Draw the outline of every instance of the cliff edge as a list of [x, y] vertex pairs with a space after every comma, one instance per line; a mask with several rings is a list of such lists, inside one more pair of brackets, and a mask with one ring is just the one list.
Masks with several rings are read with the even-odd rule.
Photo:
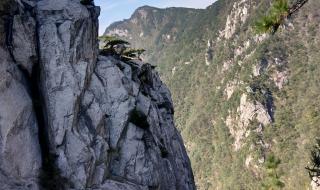
[[0, 4], [0, 120], [0, 189], [30, 190], [43, 189], [61, 189], [150, 190], [154, 189], [168, 190], [179, 189], [184, 190], [195, 189], [191, 166], [181, 137], [174, 124], [173, 117], [173, 107], [170, 92], [151, 65], [136, 61], [124, 62], [112, 56], [107, 57], [99, 55], [98, 42], [98, 19], [100, 8], [93, 6], [84, 6], [77, 0], [45, 0], [41, 1], [29, 0], [3, 0]]

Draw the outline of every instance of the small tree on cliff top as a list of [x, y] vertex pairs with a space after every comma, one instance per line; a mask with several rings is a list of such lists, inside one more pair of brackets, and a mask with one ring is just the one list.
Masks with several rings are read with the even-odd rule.
[[118, 38], [114, 36], [109, 36], [105, 35], [107, 36], [102, 36], [99, 38], [103, 43], [103, 47], [101, 53], [105, 55], [119, 55], [120, 57], [121, 58], [125, 60], [130, 60], [137, 59], [141, 60], [141, 55], [147, 50], [143, 49], [136, 49], [130, 48], [130, 43], [124, 40]]
[[114, 36], [111, 36], [105, 35], [98, 38], [104, 43], [104, 45], [103, 49], [108, 48], [113, 48], [118, 45], [130, 45], [130, 43], [124, 40], [118, 38]]
[[141, 49], [130, 49], [126, 50], [123, 54], [125, 56], [133, 58], [137, 58], [140, 59], [141, 55], [147, 50]]
[[129, 42], [125, 41], [114, 36], [108, 36], [107, 35], [99, 37], [99, 40], [102, 41], [103, 45], [101, 52], [102, 54], [107, 55], [121, 54], [127, 49], [130, 44]]

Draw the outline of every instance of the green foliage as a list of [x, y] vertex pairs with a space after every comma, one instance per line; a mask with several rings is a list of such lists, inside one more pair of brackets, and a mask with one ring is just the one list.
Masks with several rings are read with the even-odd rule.
[[276, 155], [271, 154], [273, 155], [268, 156], [267, 160], [266, 158], [265, 166], [267, 169], [272, 171], [276, 170], [281, 162], [282, 161], [274, 156]]
[[254, 28], [257, 33], [266, 33], [270, 32], [271, 33], [275, 33], [278, 28], [284, 21], [288, 14], [289, 9], [288, 0], [274, 0], [271, 6], [266, 15], [262, 16], [259, 20], [256, 21]]
[[267, 75], [262, 75], [264, 76], [255, 77], [251, 78], [251, 79], [248, 83], [250, 88], [249, 97], [249, 98], [255, 102], [259, 102], [263, 104], [264, 105], [266, 105], [268, 100], [269, 96], [271, 96], [270, 91], [270, 83], [267, 78], [269, 76]]
[[140, 58], [140, 56], [147, 50], [141, 49], [128, 49], [122, 53], [124, 54], [122, 55], [129, 57], [136, 58]]
[[110, 40], [106, 43], [105, 48], [110, 48], [108, 47], [112, 48], [117, 45], [130, 45], [130, 43], [124, 40], [120, 39], [112, 39], [114, 40]]
[[[305, 168], [309, 160], [309, 154], [313, 139], [320, 136], [320, 83], [319, 78], [320, 74], [319, 29], [320, 17], [316, 16], [320, 7], [319, 1], [312, 1], [292, 21], [296, 29], [279, 33], [269, 36], [260, 43], [252, 39], [257, 35], [247, 28], [253, 25], [260, 12], [269, 9], [271, 1], [252, 0], [247, 20], [239, 25], [235, 22], [236, 31], [234, 38], [217, 40], [220, 31], [224, 31], [226, 24], [226, 19], [229, 15], [235, 1], [220, 0], [206, 10], [172, 9], [149, 11], [147, 19], [137, 24], [126, 22], [120, 23], [120, 28], [127, 29], [132, 39], [127, 38], [132, 44], [132, 48], [145, 47], [149, 50], [144, 57], [149, 62], [155, 63], [160, 72], [161, 77], [170, 88], [175, 106], [175, 122], [182, 135], [188, 151], [192, 164], [198, 189], [262, 189], [261, 184], [276, 189], [281, 188], [281, 182], [286, 184], [284, 189], [307, 189], [311, 183]], [[249, 94], [250, 102], [266, 103], [271, 92], [274, 103], [274, 123], [262, 127], [261, 131], [257, 130], [258, 122], [250, 122], [248, 128], [249, 136], [243, 138], [243, 146], [239, 151], [234, 151], [234, 138], [229, 131], [233, 130], [226, 125], [226, 118], [230, 115], [234, 118], [240, 117], [238, 111], [241, 97], [244, 93], [248, 94], [246, 86], [250, 86], [256, 90]], [[274, 172], [265, 165], [258, 162], [261, 157], [267, 155], [269, 151], [274, 153], [276, 160], [281, 160], [280, 164], [272, 160], [269, 165], [278, 165]], [[210, 66], [205, 65], [204, 57], [209, 39], [214, 41], [213, 61]], [[274, 82], [277, 72], [287, 72], [287, 80], [282, 89], [278, 89]], [[267, 59], [267, 64], [257, 77], [253, 77], [253, 68], [261, 63], [261, 59]], [[235, 58], [235, 50], [250, 40], [250, 47], [244, 50], [242, 54]], [[236, 84], [232, 96], [227, 100], [225, 90], [234, 80]], [[249, 166], [245, 166], [246, 160], [249, 156], [253, 158]], [[166, 40], [165, 35], [171, 35], [171, 40]], [[313, 14], [307, 20], [304, 15]], [[225, 63], [229, 63], [229, 67], [224, 68]], [[144, 37], [139, 37], [142, 31]], [[281, 60], [276, 63], [275, 58]]]
[[[106, 55], [110, 55], [121, 54], [129, 47], [127, 46], [131, 44], [130, 43], [124, 40], [118, 38], [114, 36], [109, 36], [106, 35], [99, 37], [99, 40], [103, 43], [103, 47], [101, 51], [101, 54]], [[123, 47], [121, 51], [116, 51], [116, 47], [117, 47], [119, 46]]]
[[130, 45], [130, 43], [122, 39], [118, 38], [114, 36], [109, 36], [105, 35], [98, 38], [104, 43], [103, 49], [114, 49], [114, 47], [118, 45], [122, 45], [127, 46], [125, 45]]
[[266, 158], [265, 167], [267, 170], [267, 178], [266, 176], [264, 183], [263, 181], [262, 187], [267, 190], [273, 190], [280, 189], [284, 188], [285, 184], [281, 181], [277, 170], [281, 162], [281, 160], [277, 158], [272, 154]]
[[[140, 59], [141, 59], [140, 56], [147, 50], [143, 49], [138, 49], [130, 48], [130, 43], [122, 39], [120, 39], [114, 36], [109, 36], [105, 35], [98, 38], [104, 43], [102, 50], [101, 49], [101, 54], [106, 55], [119, 55], [123, 60]], [[117, 50], [118, 47], [121, 50]]]

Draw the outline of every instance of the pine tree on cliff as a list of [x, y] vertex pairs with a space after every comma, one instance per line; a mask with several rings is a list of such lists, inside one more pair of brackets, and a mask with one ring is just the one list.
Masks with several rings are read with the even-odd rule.
[[124, 40], [118, 38], [114, 36], [108, 36], [107, 35], [99, 37], [100, 41], [104, 44], [102, 50], [101, 49], [101, 54], [106, 55], [119, 55], [123, 54], [123, 52], [127, 49], [130, 44], [130, 43]]
[[110, 40], [110, 41], [106, 43], [105, 48], [110, 48], [108, 47], [113, 48], [118, 45], [130, 45], [130, 43], [121, 39], [113, 39], [115, 40]]
[[262, 16], [255, 24], [254, 29], [255, 29], [257, 33], [269, 33], [274, 34], [285, 21], [302, 7], [309, 1], [307, 0], [296, 0], [290, 5], [289, 1], [287, 0], [273, 0], [273, 2], [271, 6], [266, 15]]
[[123, 56], [130, 58], [135, 59], [135, 58], [141, 60], [141, 55], [147, 50], [143, 49], [130, 49], [128, 50], [127, 50], [123, 52]]

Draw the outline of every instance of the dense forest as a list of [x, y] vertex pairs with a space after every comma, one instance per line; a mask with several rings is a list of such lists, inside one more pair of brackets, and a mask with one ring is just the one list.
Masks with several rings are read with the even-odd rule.
[[[310, 154], [320, 134], [319, 128], [320, 122], [320, 69], [319, 65], [320, 57], [319, 49], [320, 45], [320, 2], [316, 0], [302, 1], [289, 1], [276, 7], [271, 0], [264, 1], [256, 0], [219, 0], [205, 9], [170, 8], [160, 9], [146, 6], [137, 9], [130, 19], [114, 23], [106, 29], [105, 35], [116, 35], [128, 41], [136, 48], [142, 47], [146, 49], [145, 60], [156, 64], [163, 80], [168, 84], [173, 96], [175, 108], [175, 122], [181, 132], [190, 157], [198, 189], [202, 190], [221, 189], [306, 189], [316, 186], [311, 181], [306, 167], [311, 165]], [[278, 12], [272, 12], [274, 7], [280, 8]]]

